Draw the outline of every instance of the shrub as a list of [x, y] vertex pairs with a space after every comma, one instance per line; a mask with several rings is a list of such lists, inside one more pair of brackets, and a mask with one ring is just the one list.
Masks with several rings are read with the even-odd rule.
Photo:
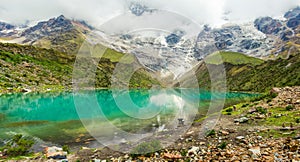
[[187, 155], [188, 151], [187, 150], [183, 150], [179, 153], [181, 153], [181, 156], [185, 157]]
[[267, 109], [262, 107], [258, 107], [256, 108], [257, 112], [259, 112], [261, 114], [266, 114], [267, 113]]
[[243, 108], [249, 106], [248, 102], [247, 104], [243, 104], [241, 107]]
[[296, 122], [295, 120], [296, 123], [300, 123], [300, 118], [296, 118]]
[[209, 130], [206, 134], [207, 137], [216, 135], [216, 133], [214, 129], [213, 130]]
[[233, 110], [233, 108], [229, 108], [224, 111], [228, 112], [232, 112]]
[[288, 107], [287, 105], [285, 109], [288, 111], [295, 109], [294, 108], [294, 106], [292, 105], [288, 105]]
[[34, 143], [34, 141], [24, 138], [23, 135], [19, 134], [15, 135], [14, 134], [13, 138], [2, 147], [0, 149], [4, 154], [10, 157], [22, 156], [30, 154], [29, 153], [29, 151]]
[[225, 149], [227, 145], [227, 143], [226, 142], [222, 142], [218, 147], [218, 148], [223, 149]]
[[64, 145], [62, 148], [62, 150], [68, 153], [69, 155], [70, 151], [69, 146], [68, 145]]

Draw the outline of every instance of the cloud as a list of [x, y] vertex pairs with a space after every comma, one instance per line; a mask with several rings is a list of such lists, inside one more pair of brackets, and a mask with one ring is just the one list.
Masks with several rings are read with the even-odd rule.
[[22, 24], [28, 21], [35, 21], [44, 20], [63, 14], [70, 18], [86, 20], [88, 22], [93, 25], [105, 22], [114, 17], [125, 12], [128, 12], [128, 8], [131, 2], [138, 2], [143, 3], [152, 8], [167, 10], [177, 13], [195, 21], [200, 24], [207, 23], [216, 25], [224, 23], [222, 19], [224, 11], [230, 11], [228, 18], [232, 21], [243, 21], [255, 18], [261, 16], [279, 16], [288, 10], [300, 4], [300, 0], [274, 0], [271, 2], [268, 0], [191, 0], [139, 0], [86, 0], [85, 1], [79, 0], [26, 0], [12, 0], [10, 1], [2, 2], [0, 5], [0, 20], [16, 24]]
[[236, 0], [226, 0], [224, 7], [224, 11], [228, 11], [230, 12], [229, 16], [228, 16], [231, 21], [247, 21], [255, 19], [255, 18], [264, 16], [279, 17], [283, 16], [285, 12], [299, 5], [300, 5], [300, 0], [292, 0], [288, 1], [284, 0], [272, 0], [274, 1], [266, 0]]

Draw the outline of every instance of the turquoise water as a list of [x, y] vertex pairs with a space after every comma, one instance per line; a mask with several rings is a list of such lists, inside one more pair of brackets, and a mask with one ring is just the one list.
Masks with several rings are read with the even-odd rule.
[[76, 140], [82, 142], [89, 138], [89, 133], [86, 129], [85, 121], [91, 121], [96, 120], [100, 123], [109, 121], [121, 129], [128, 131], [137, 131], [144, 130], [155, 123], [157, 123], [158, 115], [160, 124], [166, 123], [181, 115], [187, 118], [192, 114], [196, 114], [193, 110], [199, 111], [199, 103], [203, 103], [224, 98], [231, 99], [250, 97], [254, 94], [240, 93], [221, 93], [213, 95], [206, 91], [186, 90], [170, 89], [168, 90], [137, 90], [123, 91], [99, 90], [95, 92], [85, 92], [74, 94], [69, 92], [57, 93], [39, 93], [17, 94], [8, 94], [0, 96], [0, 138], [3, 139], [15, 133], [22, 133], [30, 136], [34, 136], [46, 141], [50, 141], [56, 143], [71, 143]]

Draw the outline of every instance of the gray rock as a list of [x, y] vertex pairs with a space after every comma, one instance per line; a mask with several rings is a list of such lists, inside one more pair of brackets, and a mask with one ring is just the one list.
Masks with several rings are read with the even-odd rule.
[[245, 139], [245, 137], [243, 136], [237, 136], [236, 139], [239, 140]]
[[272, 34], [274, 35], [278, 34], [281, 30], [285, 30], [284, 29], [282, 22], [279, 20], [274, 19], [270, 17], [261, 17], [263, 18], [259, 18], [254, 21], [255, 27], [260, 31], [266, 34]]
[[198, 152], [200, 148], [198, 147], [193, 146], [189, 151], [188, 149], [188, 155], [197, 155]]
[[241, 123], [245, 123], [249, 121], [249, 118], [245, 117], [242, 117], [238, 119], [234, 119], [234, 122]]

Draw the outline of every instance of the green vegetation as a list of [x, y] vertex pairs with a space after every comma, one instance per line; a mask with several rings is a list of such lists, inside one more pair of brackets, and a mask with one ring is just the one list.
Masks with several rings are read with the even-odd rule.
[[[0, 62], [1, 66], [0, 75], [0, 93], [11, 92], [21, 92], [23, 88], [27, 88], [36, 91], [44, 92], [49, 91], [62, 91], [71, 89], [72, 83], [73, 65], [75, 61], [75, 56], [52, 50], [44, 49], [31, 46], [26, 46], [15, 44], [4, 44], [0, 43]], [[125, 65], [136, 61], [133, 55], [125, 55], [111, 49], [106, 49], [98, 64], [96, 72], [95, 84], [96, 88], [109, 88], [111, 85], [111, 77], [117, 64], [123, 64]], [[154, 80], [145, 69], [140, 69], [135, 72], [131, 78], [129, 86], [132, 88], [147, 88], [155, 84], [159, 85], [158, 81]], [[86, 73], [86, 71], [81, 73]]]
[[226, 142], [222, 142], [218, 147], [218, 148], [223, 149], [225, 149], [227, 145], [227, 143]]
[[[228, 90], [233, 91], [243, 91], [262, 92], [266, 92], [270, 90], [274, 87], [279, 87], [300, 85], [300, 54], [296, 53], [295, 54], [286, 59], [279, 58], [275, 60], [271, 60], [263, 62], [255, 63], [255, 61], [238, 61], [236, 64], [233, 60], [225, 61], [224, 65], [226, 73], [226, 83]], [[222, 71], [218, 71], [221, 65], [215, 64], [208, 64], [202, 63], [195, 69], [197, 78], [198, 78], [199, 86], [205, 89], [211, 89], [211, 84], [210, 75], [219, 76]], [[183, 78], [188, 83], [188, 75]], [[208, 66], [211, 71], [208, 71]], [[213, 60], [209, 62], [214, 63]], [[216, 83], [218, 86], [219, 84], [217, 81]], [[226, 54], [229, 55], [229, 53]]]
[[206, 64], [213, 64], [218, 65], [224, 63], [229, 63], [233, 65], [242, 65], [246, 64], [251, 65], [259, 65], [263, 63], [264, 61], [260, 59], [248, 56], [241, 53], [233, 52], [217, 52], [208, 56], [204, 59]]
[[285, 109], [288, 111], [290, 111], [294, 109], [294, 106], [292, 105], [288, 105], [288, 107], [287, 105]]
[[52, 33], [46, 37], [43, 38], [34, 43], [34, 45], [40, 47], [49, 49], [53, 49], [59, 51], [70, 54], [76, 54], [81, 45], [84, 41], [85, 40], [85, 36], [82, 33], [86, 31], [82, 31], [78, 28], [75, 28], [63, 33]]
[[68, 145], [64, 145], [62, 148], [62, 150], [68, 153], [69, 154], [70, 153], [70, 149]]
[[141, 154], [146, 156], [150, 156], [152, 152], [153, 153], [154, 152], [162, 149], [162, 147], [159, 141], [157, 140], [153, 140], [155, 141], [145, 142], [144, 142], [140, 144], [134, 148], [132, 149], [131, 154], [133, 154], [133, 156], [137, 154]]
[[266, 114], [268, 112], [266, 108], [261, 107], [257, 107], [256, 110], [258, 112], [261, 114]]
[[295, 111], [288, 111], [284, 108], [277, 107], [277, 108], [268, 109], [272, 116], [266, 119], [265, 124], [268, 125], [282, 126], [284, 123], [287, 126], [292, 123], [295, 127], [296, 122], [295, 120], [297, 117], [297, 113], [299, 113], [299, 110]]
[[206, 132], [206, 136], [208, 137], [213, 136], [217, 135], [216, 134], [215, 130], [213, 129], [214, 130], [210, 130]]
[[2, 147], [0, 149], [1, 153], [2, 151], [4, 155], [7, 156], [11, 157], [22, 156], [28, 155], [31, 148], [34, 143], [34, 141], [24, 138], [23, 135], [19, 134], [18, 134], [14, 136], [13, 137], [10, 141], [9, 141]]

